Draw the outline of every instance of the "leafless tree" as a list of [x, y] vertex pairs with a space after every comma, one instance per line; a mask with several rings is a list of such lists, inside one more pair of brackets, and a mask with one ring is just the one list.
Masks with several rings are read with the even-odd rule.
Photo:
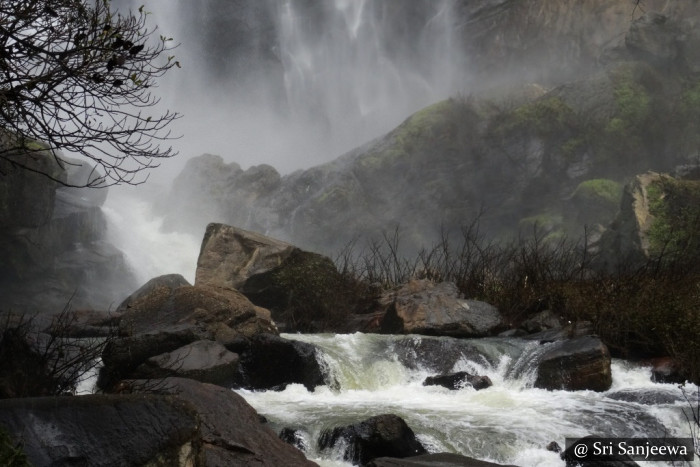
[[148, 12], [143, 9], [118, 14], [108, 0], [1, 0], [0, 5], [0, 160], [33, 172], [38, 172], [64, 185], [68, 182], [31, 160], [51, 154], [59, 165], [70, 164], [67, 154], [82, 156], [93, 163], [99, 175], [91, 177], [83, 186], [103, 186], [121, 183], [136, 184], [145, 181], [142, 170], [158, 166], [160, 159], [174, 156], [176, 152], [167, 142], [173, 138], [169, 125], [181, 115], [168, 110], [157, 111], [159, 99], [151, 92], [158, 80], [169, 70], [180, 65], [171, 54], [174, 47], [171, 38], [156, 35], [157, 29], [147, 27]]

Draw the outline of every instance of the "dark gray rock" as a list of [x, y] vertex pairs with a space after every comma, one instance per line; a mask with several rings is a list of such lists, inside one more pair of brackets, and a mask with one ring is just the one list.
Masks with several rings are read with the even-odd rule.
[[91, 395], [87, 396], [13, 399], [0, 401], [0, 426], [7, 430], [16, 442], [21, 443], [30, 463], [37, 466], [80, 465], [98, 466], [133, 465], [176, 466], [199, 465], [200, 448], [199, 423], [198, 417], [190, 404], [173, 397], [140, 394], [136, 395]]
[[101, 368], [97, 384], [102, 390], [109, 390], [121, 380], [131, 377], [133, 371], [151, 357], [173, 351], [198, 340], [198, 336], [189, 328], [160, 331], [155, 331], [151, 333], [144, 333], [133, 336], [111, 339], [106, 345], [102, 355], [103, 368]]
[[548, 348], [538, 361], [538, 370], [535, 387], [553, 390], [582, 390], [605, 391], [611, 387], [612, 382], [610, 354], [607, 347], [597, 336], [586, 336], [547, 344]]
[[393, 414], [385, 414], [376, 416], [356, 424], [324, 430], [319, 440], [319, 448], [324, 449], [331, 448], [342, 443], [345, 448], [343, 455], [344, 460], [363, 465], [378, 457], [395, 457], [402, 458], [425, 454], [426, 450], [416, 438], [413, 432], [403, 419]]
[[457, 372], [455, 373], [431, 377], [427, 377], [423, 383], [424, 386], [435, 385], [454, 390], [460, 389], [466, 387], [471, 387], [477, 390], [484, 389], [494, 385], [488, 376], [473, 375], [466, 372]]
[[131, 377], [142, 379], [162, 378], [170, 376], [188, 378], [203, 382], [226, 386], [230, 386], [234, 381], [239, 360], [238, 355], [229, 351], [222, 345], [213, 341], [199, 340], [170, 352], [152, 357], [135, 369]]
[[[242, 397], [230, 390], [222, 387], [181, 378], [166, 378], [154, 391], [174, 395], [192, 405], [196, 411], [201, 423], [201, 441], [205, 458], [204, 466], [211, 467], [247, 466], [274, 467], [282, 466], [297, 467], [311, 467], [317, 464], [307, 460], [299, 450], [279, 439], [275, 432], [261, 422], [258, 414]], [[142, 384], [141, 387], [149, 387], [149, 384]], [[134, 387], [140, 387], [137, 380]]]
[[282, 390], [289, 384], [295, 383], [304, 385], [309, 391], [313, 391], [315, 387], [326, 383], [322, 369], [316, 357], [317, 353], [316, 347], [310, 344], [281, 338], [275, 335], [262, 334], [228, 346], [229, 350], [238, 353], [240, 357], [238, 374], [236, 385], [244, 388], [258, 390]]

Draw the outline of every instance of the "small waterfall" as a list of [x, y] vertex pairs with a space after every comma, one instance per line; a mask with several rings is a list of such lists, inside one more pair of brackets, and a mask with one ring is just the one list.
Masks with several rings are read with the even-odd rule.
[[[470, 340], [439, 337], [358, 334], [348, 335], [287, 335], [283, 337], [313, 343], [321, 349], [321, 360], [338, 387], [319, 387], [312, 393], [300, 385], [292, 385], [282, 392], [238, 391], [279, 430], [286, 428], [294, 429], [308, 447], [307, 456], [323, 466], [345, 466], [338, 451], [319, 452], [316, 443], [323, 429], [357, 422], [381, 413], [394, 413], [404, 418], [430, 452], [453, 452], [496, 463], [546, 467], [563, 467], [564, 463], [557, 454], [545, 449], [552, 440], [564, 447], [566, 437], [580, 437], [592, 434], [605, 437], [643, 437], [688, 436], [686, 424], [681, 412], [684, 406], [679, 389], [675, 385], [653, 384], [648, 369], [617, 360], [613, 361], [613, 387], [606, 393], [551, 391], [533, 388], [534, 374], [532, 364], [543, 347], [532, 341], [500, 338]], [[495, 383], [492, 387], [479, 391], [469, 388], [453, 391], [441, 387], [421, 385], [426, 376], [455, 371], [468, 371], [488, 376]], [[638, 396], [652, 393], [657, 403], [647, 404]]]

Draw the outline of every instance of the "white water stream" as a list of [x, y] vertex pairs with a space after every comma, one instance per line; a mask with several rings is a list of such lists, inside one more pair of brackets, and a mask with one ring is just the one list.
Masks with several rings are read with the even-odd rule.
[[[525, 467], [560, 467], [565, 465], [558, 455], [545, 449], [552, 440], [564, 448], [565, 438], [592, 435], [606, 437], [688, 437], [689, 429], [681, 410], [688, 407], [677, 385], [651, 383], [649, 369], [617, 360], [613, 362], [613, 387], [605, 393], [552, 391], [533, 388], [534, 373], [527, 367], [527, 361], [538, 349], [537, 343], [514, 339], [460, 340], [466, 347], [464, 355], [452, 367], [452, 371], [467, 371], [489, 376], [494, 383], [492, 387], [479, 391], [469, 388], [453, 391], [440, 387], [422, 385], [423, 379], [434, 374], [424, 356], [412, 351], [413, 343], [418, 350], [423, 339], [450, 342], [450, 338], [438, 338], [353, 334], [349, 335], [288, 335], [284, 337], [315, 344], [323, 350], [323, 362], [340, 388], [319, 387], [312, 393], [300, 385], [291, 385], [281, 392], [268, 391], [262, 392], [238, 391], [260, 413], [267, 417], [275, 429], [292, 428], [301, 433], [308, 448], [306, 456], [324, 466], [345, 466], [340, 452], [319, 451], [316, 444], [322, 429], [354, 423], [375, 415], [393, 413], [403, 418], [430, 452], [451, 452], [503, 464], [513, 464]], [[642, 402], [652, 394], [665, 402], [650, 405]], [[633, 395], [637, 402], [615, 398]], [[644, 466], [668, 465], [664, 463], [645, 462]], [[474, 358], [474, 348], [483, 356]]]

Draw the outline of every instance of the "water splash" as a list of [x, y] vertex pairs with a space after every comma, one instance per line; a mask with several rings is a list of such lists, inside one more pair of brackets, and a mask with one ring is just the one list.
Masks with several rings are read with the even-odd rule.
[[[612, 367], [614, 384], [610, 391], [602, 393], [587, 391], [549, 391], [532, 387], [532, 374], [527, 368], [539, 346], [531, 341], [515, 339], [481, 339], [477, 340], [407, 336], [354, 334], [350, 335], [285, 335], [285, 337], [315, 344], [322, 350], [322, 358], [340, 384], [340, 388], [319, 387], [312, 393], [300, 385], [292, 385], [282, 392], [240, 392], [244, 397], [276, 427], [298, 428], [309, 442], [307, 456], [323, 465], [345, 465], [336, 452], [318, 452], [314, 444], [323, 429], [353, 423], [381, 413], [394, 413], [404, 418], [430, 452], [453, 452], [498, 463], [546, 467], [564, 467], [557, 454], [545, 450], [552, 440], [564, 447], [566, 437], [580, 437], [592, 434], [603, 436], [687, 436], [679, 403], [672, 402], [649, 405], [614, 398], [614, 394], [622, 388], [632, 391], [678, 389], [671, 385], [656, 385], [648, 380], [648, 369], [615, 360]], [[421, 351], [427, 343], [435, 348], [456, 348], [462, 355], [452, 364], [449, 356], [451, 370], [474, 370], [491, 378], [495, 386], [479, 391], [469, 388], [453, 391], [441, 387], [421, 385], [424, 378], [434, 373]], [[415, 348], [413, 353], [404, 351], [406, 341]]]

